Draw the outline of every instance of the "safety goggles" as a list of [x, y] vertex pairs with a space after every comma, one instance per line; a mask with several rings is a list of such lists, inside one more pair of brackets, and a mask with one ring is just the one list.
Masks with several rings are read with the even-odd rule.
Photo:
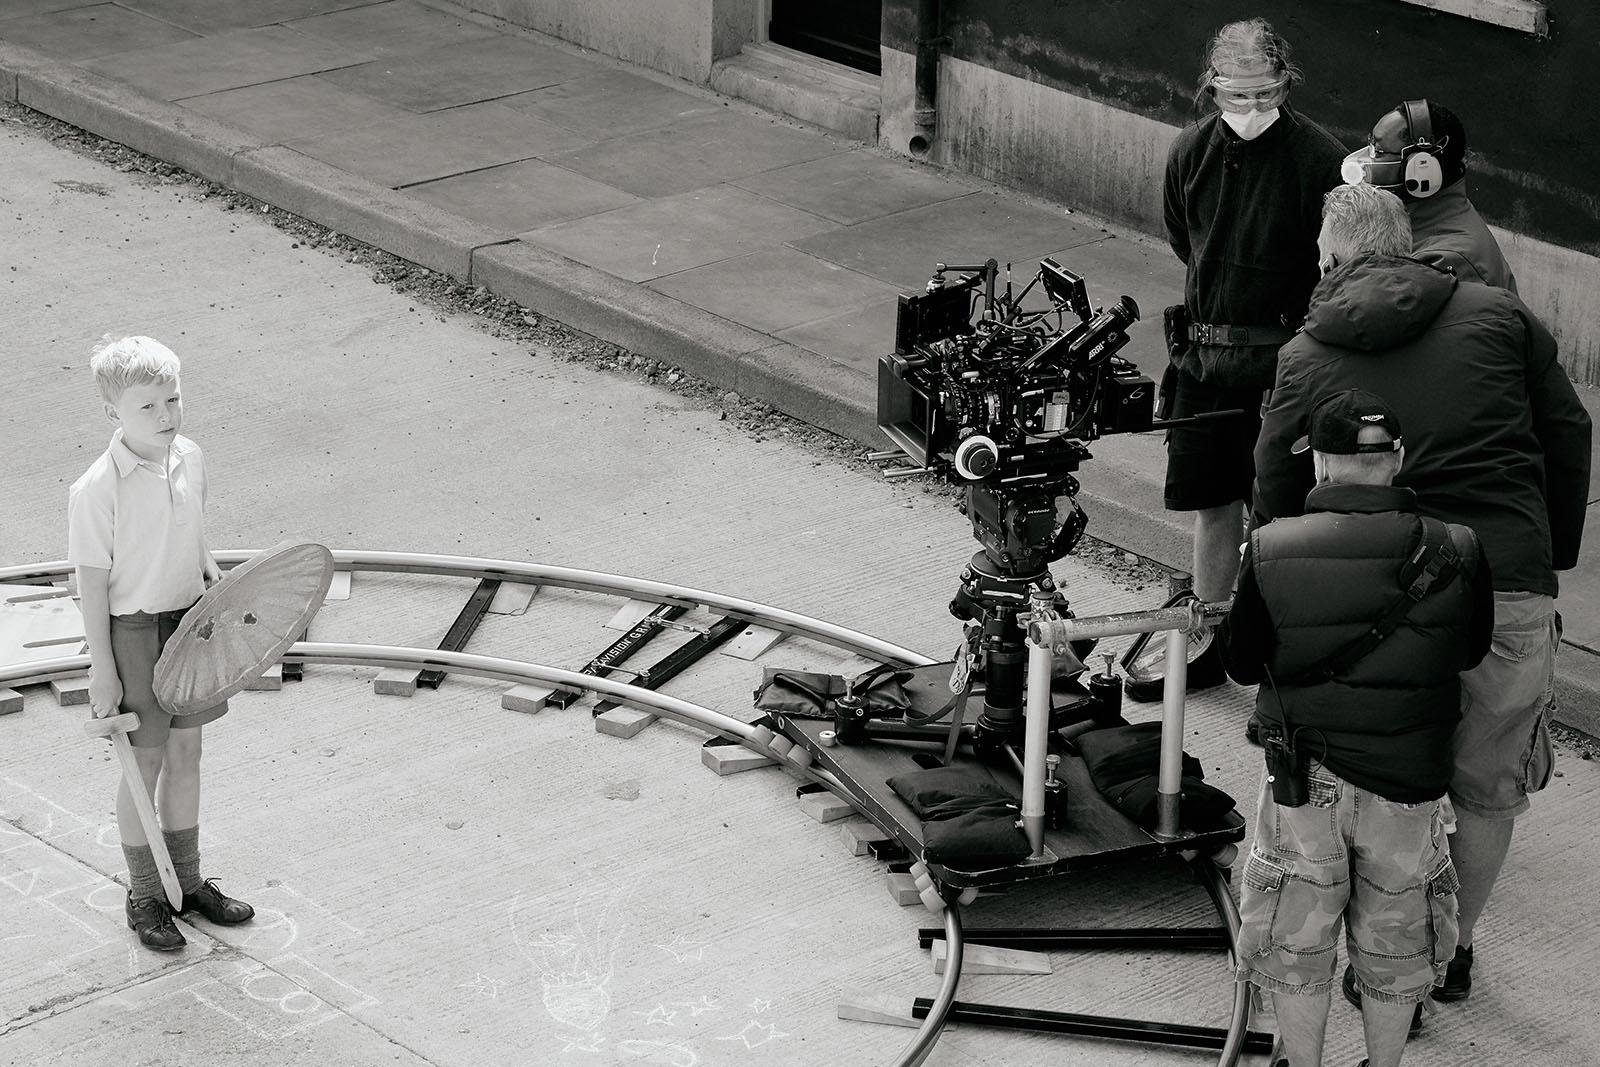
[[1281, 105], [1287, 97], [1290, 80], [1287, 73], [1269, 77], [1256, 75], [1233, 78], [1215, 74], [1209, 79], [1215, 101], [1222, 110], [1238, 114], [1255, 110], [1266, 111]]

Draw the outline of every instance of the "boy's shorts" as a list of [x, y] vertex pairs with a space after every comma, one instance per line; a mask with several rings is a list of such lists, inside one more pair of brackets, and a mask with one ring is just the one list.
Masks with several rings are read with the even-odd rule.
[[1477, 667], [1462, 674], [1461, 719], [1454, 736], [1455, 771], [1450, 791], [1452, 802], [1460, 809], [1486, 819], [1513, 819], [1530, 808], [1528, 795], [1545, 788], [1553, 772], [1554, 754], [1548, 728], [1554, 709], [1555, 655], [1559, 639], [1553, 598], [1541, 593], [1495, 592], [1495, 625], [1490, 651]]
[[1210, 385], [1179, 369], [1171, 417], [1176, 418], [1232, 409], [1242, 410], [1241, 416], [1172, 427], [1168, 430], [1167, 447], [1168, 456], [1164, 496], [1167, 511], [1201, 511], [1251, 499], [1255, 472], [1253, 454], [1261, 424], [1262, 390], [1229, 388]]
[[110, 621], [111, 645], [123, 691], [120, 711], [139, 714], [140, 728], [127, 734], [131, 745], [140, 748], [157, 748], [165, 744], [173, 726], [180, 729], [197, 727], [220, 718], [229, 709], [226, 701], [199, 712], [174, 719], [158, 702], [153, 692], [153, 676], [155, 665], [163, 649], [184, 615], [187, 609], [156, 613], [139, 612], [127, 615], [112, 615]]
[[1252, 849], [1246, 863], [1242, 887], [1239, 978], [1270, 992], [1310, 995], [1328, 993], [1335, 980], [1339, 934], [1348, 916], [1347, 951], [1361, 994], [1382, 1002], [1415, 1003], [1425, 999], [1455, 952], [1457, 934], [1456, 875], [1449, 856], [1441, 799], [1414, 805], [1394, 803], [1342, 780], [1314, 764], [1308, 782], [1308, 803], [1295, 809], [1276, 806], [1264, 777]]

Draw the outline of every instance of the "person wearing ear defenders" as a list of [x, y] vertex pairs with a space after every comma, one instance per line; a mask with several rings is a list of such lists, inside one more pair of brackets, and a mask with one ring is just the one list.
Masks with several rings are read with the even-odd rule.
[[1454, 273], [1461, 280], [1477, 281], [1517, 292], [1514, 274], [1494, 236], [1468, 198], [1465, 166], [1466, 140], [1460, 117], [1444, 106], [1422, 99], [1406, 101], [1382, 116], [1373, 127], [1367, 145], [1345, 157], [1340, 174], [1347, 184], [1367, 183], [1396, 193], [1404, 202], [1413, 230], [1413, 257]]
[[[1323, 193], [1339, 184], [1345, 145], [1290, 107], [1289, 96], [1303, 73], [1290, 59], [1290, 45], [1263, 19], [1252, 18], [1223, 25], [1207, 44], [1195, 104], [1202, 116], [1179, 132], [1167, 156], [1164, 186], [1164, 219], [1170, 246], [1186, 267], [1183, 304], [1167, 309], [1170, 364], [1162, 388], [1171, 403], [1163, 409], [1174, 419], [1237, 410], [1243, 414], [1174, 427], [1168, 431], [1165, 508], [1195, 514], [1193, 568], [1195, 595], [1208, 602], [1228, 600], [1237, 577], [1246, 508], [1254, 476], [1252, 453], [1258, 431], [1264, 390], [1272, 385], [1278, 349], [1299, 327], [1318, 276], [1316, 241]], [[1214, 645], [1188, 666], [1189, 690], [1221, 685], [1226, 676]]]

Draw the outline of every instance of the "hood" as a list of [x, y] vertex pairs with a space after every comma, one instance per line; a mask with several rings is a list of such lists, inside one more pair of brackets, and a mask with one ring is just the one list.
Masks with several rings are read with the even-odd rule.
[[1424, 333], [1452, 294], [1457, 283], [1453, 276], [1412, 258], [1366, 254], [1333, 269], [1319, 281], [1310, 298], [1304, 331], [1320, 342], [1365, 352], [1381, 351], [1406, 344]]

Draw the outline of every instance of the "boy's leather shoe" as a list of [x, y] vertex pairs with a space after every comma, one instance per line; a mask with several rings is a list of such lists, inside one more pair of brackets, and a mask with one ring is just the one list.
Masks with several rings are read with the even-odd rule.
[[255, 914], [252, 906], [242, 901], [228, 897], [217, 888], [214, 879], [207, 879], [196, 891], [183, 894], [181, 913], [196, 911], [213, 923], [220, 925], [233, 925], [249, 921]]
[[1473, 961], [1473, 948], [1469, 946], [1464, 947], [1458, 946], [1454, 956], [1448, 965], [1443, 983], [1432, 990], [1431, 995], [1434, 1000], [1444, 1002], [1453, 1002], [1465, 999], [1469, 996], [1472, 984], [1471, 969]]
[[156, 951], [174, 951], [182, 948], [186, 942], [184, 937], [174, 924], [170, 907], [165, 899], [152, 897], [134, 900], [130, 894], [125, 903], [125, 911], [128, 927], [134, 931], [143, 945]]
[[[1352, 967], [1347, 965], [1342, 979], [1342, 990], [1345, 997], [1351, 1004], [1359, 1009], [1361, 1005], [1360, 991], [1356, 988], [1356, 978]], [[1408, 1032], [1408, 1037], [1417, 1037], [1422, 1028], [1423, 1016], [1423, 1006], [1419, 1003], [1416, 1007]]]

